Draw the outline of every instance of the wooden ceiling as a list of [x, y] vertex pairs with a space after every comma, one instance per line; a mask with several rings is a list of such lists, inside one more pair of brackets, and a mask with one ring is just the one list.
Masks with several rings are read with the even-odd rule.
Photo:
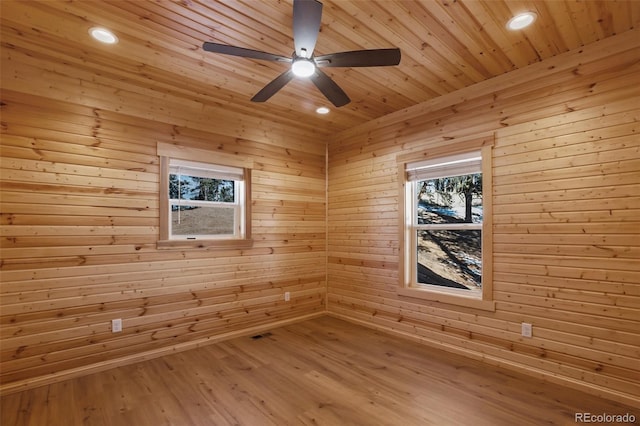
[[[324, 68], [353, 100], [347, 105], [335, 110], [310, 81], [294, 80], [266, 103], [253, 103], [248, 100], [265, 85], [286, 69], [287, 65], [210, 53], [202, 50], [203, 41], [223, 43], [290, 56], [293, 50], [292, 33], [292, 0], [156, 1], [30, 1], [18, 2], [3, 0], [1, 13], [3, 61], [15, 50], [32, 57], [70, 64], [89, 80], [93, 74], [111, 80], [113, 85], [125, 91], [132, 84], [149, 90], [291, 125], [297, 125], [327, 134], [345, 129], [454, 91], [636, 27], [640, 24], [640, 1], [510, 0], [485, 0], [369, 1], [325, 0], [321, 28], [315, 55], [351, 50], [398, 47], [403, 51], [400, 66], [372, 68]], [[527, 10], [536, 12], [538, 18], [532, 27], [521, 31], [508, 31], [504, 25], [515, 13]], [[108, 27], [116, 33], [121, 42], [114, 46], [101, 45], [88, 37], [88, 29], [96, 25]], [[317, 106], [331, 106], [331, 112], [325, 116], [314, 114]]]

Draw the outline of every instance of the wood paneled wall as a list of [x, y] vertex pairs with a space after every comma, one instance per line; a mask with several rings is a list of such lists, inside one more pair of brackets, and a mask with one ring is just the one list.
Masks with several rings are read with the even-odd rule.
[[[340, 134], [329, 146], [328, 235], [328, 309], [331, 314], [394, 332], [498, 365], [517, 369], [640, 407], [640, 193], [640, 32], [636, 30], [562, 55], [383, 118]], [[459, 144], [470, 138], [495, 134], [493, 154], [493, 262], [495, 313], [398, 296], [398, 190], [396, 156]], [[533, 338], [520, 337], [521, 322], [533, 323]]]
[[[1, 330], [2, 390], [6, 392], [106, 367], [197, 345], [236, 334], [255, 331], [324, 312], [326, 287], [326, 141], [315, 133], [245, 115], [214, 104], [202, 104], [188, 99], [188, 88], [182, 88], [183, 94], [154, 92], [105, 75], [93, 74], [37, 52], [7, 44], [2, 47], [2, 91], [1, 224], [2, 237]], [[155, 152], [157, 141], [217, 151], [252, 159], [255, 166], [252, 175], [252, 248], [244, 250], [157, 250], [159, 223], [159, 160]], [[111, 319], [122, 318], [124, 332], [111, 333]], [[283, 292], [291, 292], [291, 301], [284, 302]]]
[[[160, 92], [144, 85], [144, 77], [131, 82], [114, 70], [97, 70], [87, 63], [59, 61], [35, 40], [11, 44], [13, 34], [3, 34], [2, 69], [1, 242], [1, 390], [5, 392], [201, 344], [325, 312], [325, 296], [331, 314], [394, 332], [495, 364], [518, 369], [635, 405], [640, 397], [640, 177], [639, 132], [640, 106], [640, 31], [633, 30], [343, 132], [330, 144], [328, 210], [326, 215], [325, 139], [319, 131], [285, 120], [271, 121], [232, 105], [193, 99], [198, 87], [185, 86]], [[454, 144], [494, 133], [494, 313], [398, 297], [398, 192], [396, 156]], [[158, 250], [158, 141], [214, 150], [253, 159], [253, 248], [245, 250]], [[533, 323], [533, 339], [520, 338], [520, 322]], [[110, 319], [123, 318], [124, 332], [111, 334]], [[291, 291], [292, 302], [283, 302], [283, 291]]]

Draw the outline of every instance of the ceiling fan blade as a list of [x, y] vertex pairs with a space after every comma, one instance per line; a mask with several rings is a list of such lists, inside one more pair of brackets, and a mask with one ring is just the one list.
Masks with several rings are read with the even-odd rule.
[[293, 36], [296, 55], [305, 58], [311, 58], [313, 52], [315, 47], [320, 29], [322, 10], [322, 3], [316, 0], [294, 0], [293, 7]]
[[289, 69], [277, 77], [269, 83], [254, 96], [250, 101], [257, 102], [265, 102], [270, 98], [288, 83], [292, 80], [294, 76], [293, 72]]
[[401, 57], [400, 49], [395, 48], [389, 49], [377, 49], [365, 50], [342, 52], [318, 56], [314, 58], [318, 66], [325, 67], [361, 67], [384, 66], [391, 66], [399, 64]]
[[343, 106], [349, 103], [350, 99], [342, 89], [326, 74], [317, 68], [315, 72], [310, 78], [317, 87], [324, 95], [329, 100], [337, 107]]
[[209, 42], [203, 42], [203, 49], [206, 51], [248, 58], [270, 61], [287, 62], [291, 62], [291, 58], [283, 56], [260, 51], [244, 48]]

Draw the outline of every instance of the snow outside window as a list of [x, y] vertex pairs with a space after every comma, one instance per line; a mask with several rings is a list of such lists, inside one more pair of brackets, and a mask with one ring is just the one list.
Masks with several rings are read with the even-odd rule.
[[407, 164], [406, 168], [408, 184], [408, 191], [406, 199], [411, 216], [408, 222], [408, 236], [411, 241], [411, 281], [419, 285], [434, 286], [461, 290], [478, 297], [482, 295], [482, 247], [483, 201], [482, 159], [480, 151]]
[[400, 200], [401, 221], [401, 258], [399, 295], [487, 310], [495, 310], [492, 294], [492, 259], [491, 190], [492, 174], [491, 161], [492, 145], [486, 145], [472, 151], [432, 157], [424, 154], [415, 154], [421, 159], [416, 161], [406, 156], [398, 160], [399, 179], [403, 193]]

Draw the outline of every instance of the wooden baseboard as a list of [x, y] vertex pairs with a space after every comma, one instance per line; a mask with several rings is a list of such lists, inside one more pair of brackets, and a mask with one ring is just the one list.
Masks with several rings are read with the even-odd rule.
[[486, 354], [481, 354], [458, 347], [401, 331], [334, 312], [328, 311], [327, 315], [382, 332], [408, 339], [435, 348], [460, 355], [480, 361], [490, 365], [503, 368], [530, 376], [549, 382], [565, 386], [580, 391], [606, 399], [627, 405], [631, 407], [640, 408], [640, 401], [636, 396], [612, 390], [584, 382], [568, 377], [555, 375], [546, 371], [517, 363], [512, 362]]
[[324, 311], [290, 319], [278, 321], [192, 341], [116, 359], [58, 372], [35, 378], [0, 385], [0, 396], [38, 387], [106, 370], [200, 347], [238, 337], [256, 334], [275, 328], [319, 317], [326, 315], [414, 341], [429, 346], [477, 360], [488, 364], [535, 377], [539, 379], [569, 387], [586, 393], [634, 407], [640, 408], [640, 401], [634, 396], [604, 388], [567, 377], [558, 376], [545, 371], [484, 354], [480, 354], [440, 342], [407, 333], [384, 326], [328, 311]]
[[57, 372], [43, 376], [4, 384], [0, 385], [0, 396], [22, 391], [59, 382], [122, 366], [160, 357], [204, 346], [238, 337], [262, 333], [271, 329], [327, 315], [324, 311], [289, 319], [272, 322], [252, 327], [221, 334], [183, 343], [110, 360], [72, 369]]

